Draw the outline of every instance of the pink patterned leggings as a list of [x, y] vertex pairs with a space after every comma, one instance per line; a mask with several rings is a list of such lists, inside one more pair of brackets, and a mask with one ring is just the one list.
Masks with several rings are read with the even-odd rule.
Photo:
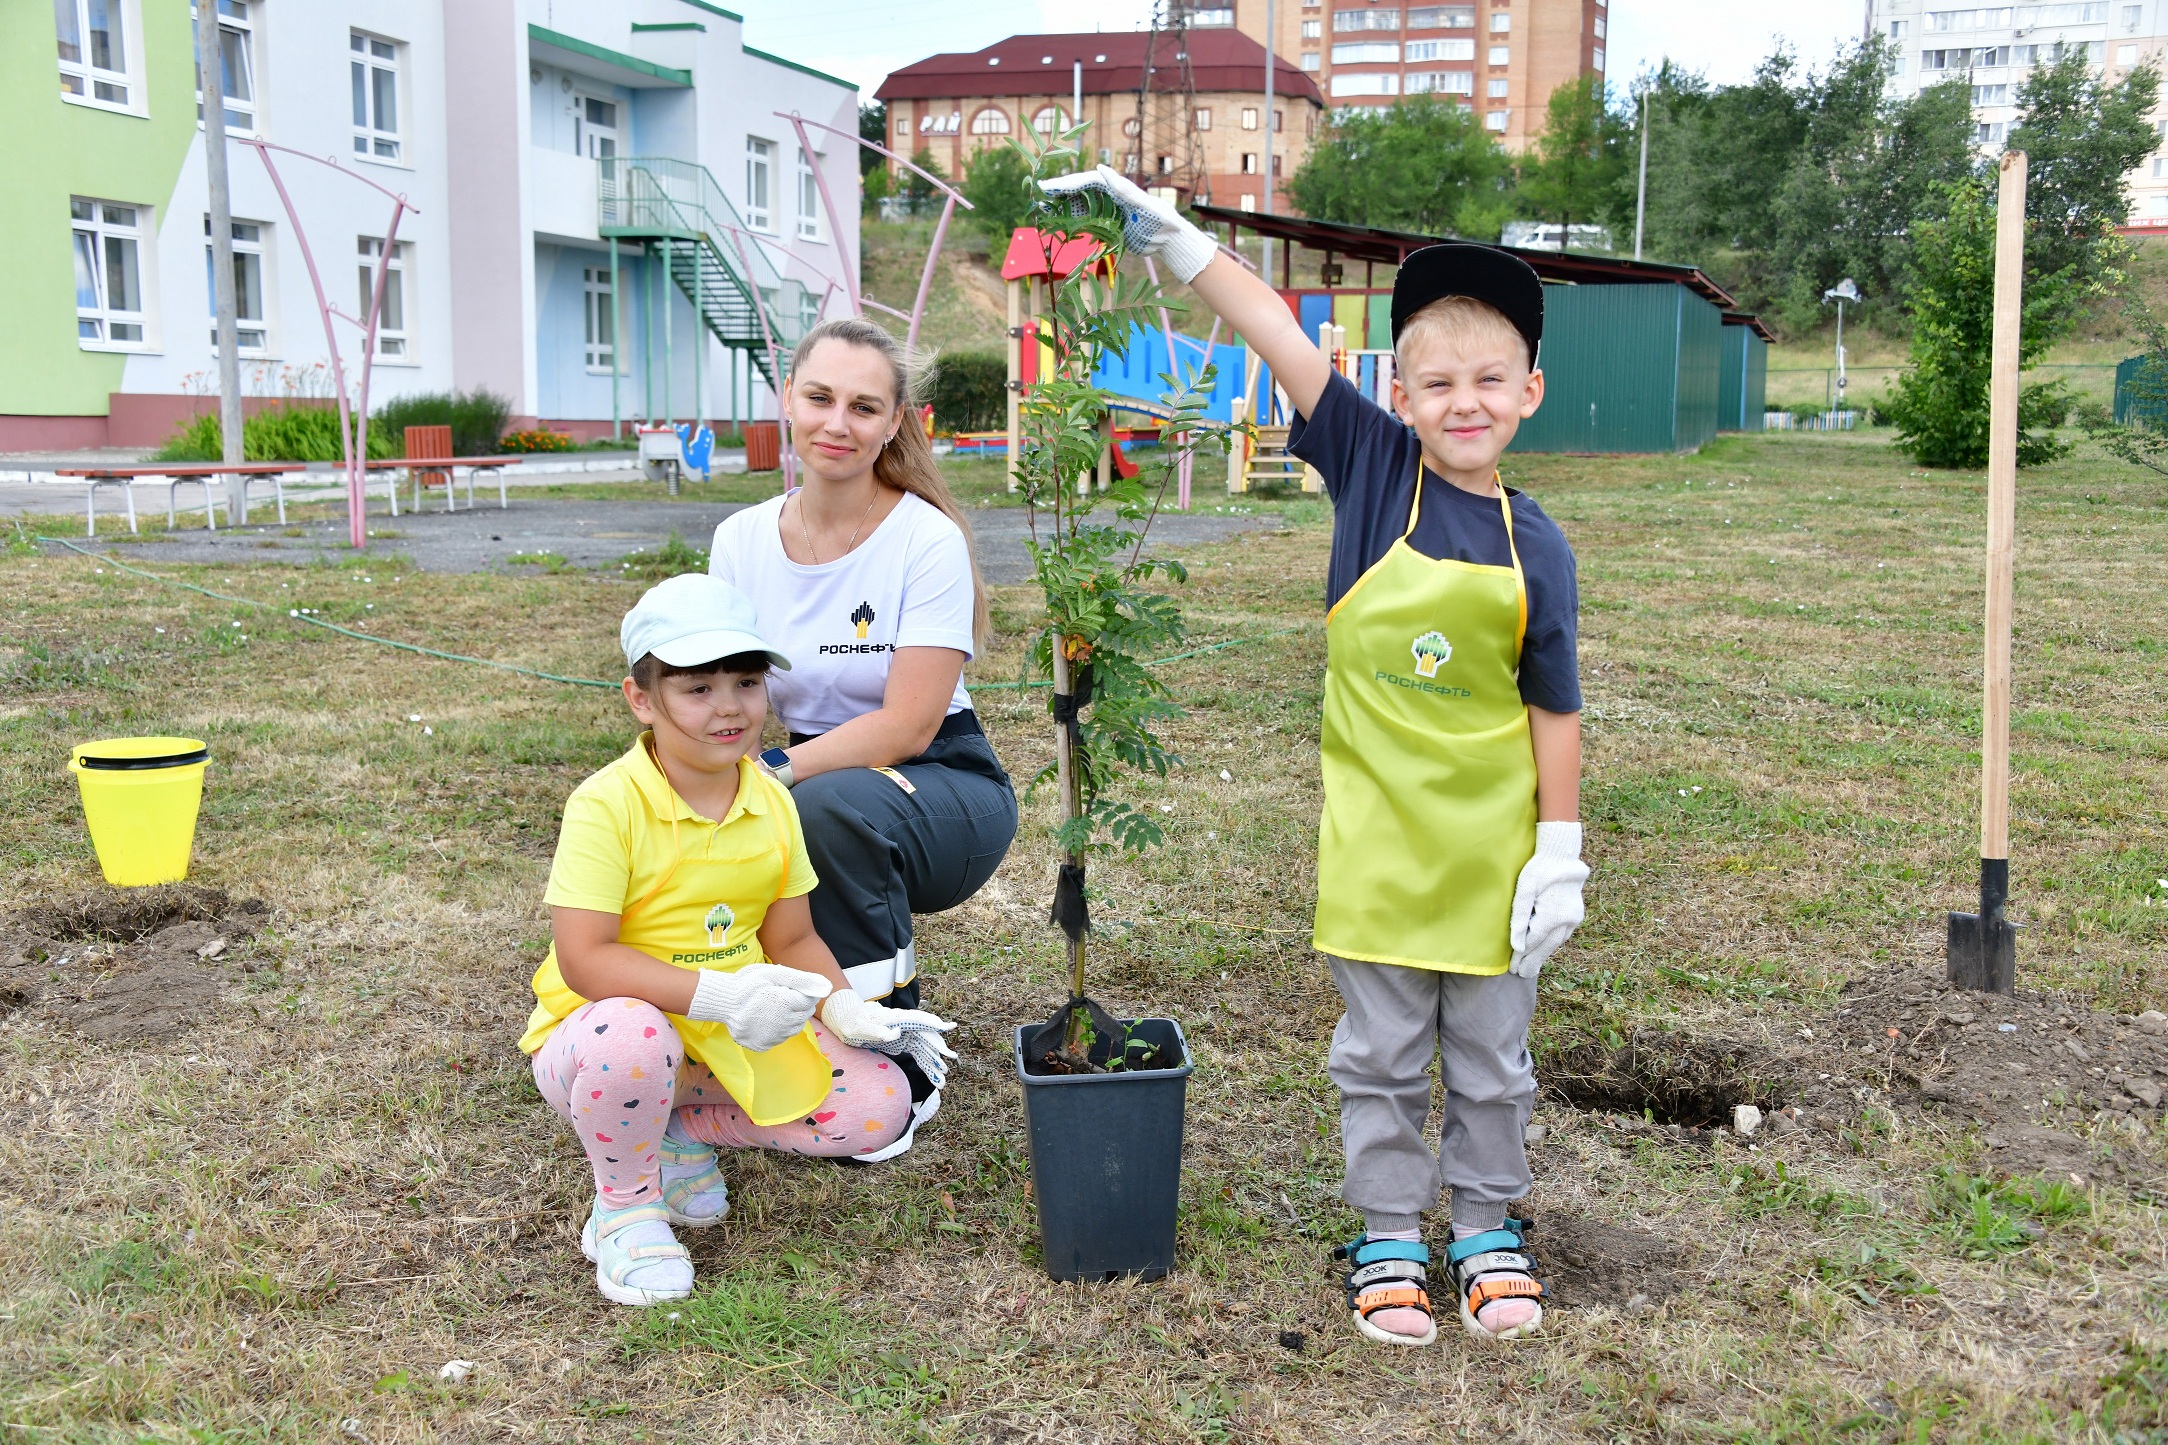
[[679, 1036], [664, 1011], [640, 999], [613, 998], [587, 1003], [562, 1021], [532, 1057], [533, 1078], [544, 1099], [576, 1129], [593, 1168], [598, 1193], [607, 1208], [619, 1208], [660, 1198], [658, 1147], [673, 1111], [683, 1135], [723, 1148], [757, 1148], [830, 1157], [873, 1152], [898, 1138], [909, 1118], [911, 1097], [908, 1082], [887, 1056], [841, 1043], [818, 1020], [812, 1025], [819, 1047], [832, 1066], [833, 1090], [821, 1106], [799, 1120], [757, 1127], [703, 1062], [685, 1057]]

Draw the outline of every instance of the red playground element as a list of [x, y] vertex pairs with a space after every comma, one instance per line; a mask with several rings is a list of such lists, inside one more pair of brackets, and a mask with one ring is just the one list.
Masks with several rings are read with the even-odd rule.
[[1004, 280], [1013, 281], [1031, 277], [1048, 277], [1056, 281], [1063, 280], [1099, 256], [1098, 244], [1089, 237], [1044, 236], [1034, 228], [1024, 227], [1014, 231], [1000, 270]]

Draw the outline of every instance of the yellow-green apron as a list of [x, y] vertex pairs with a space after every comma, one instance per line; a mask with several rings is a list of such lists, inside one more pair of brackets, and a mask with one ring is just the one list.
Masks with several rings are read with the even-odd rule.
[[[680, 841], [679, 823], [704, 824], [696, 815], [678, 816], [674, 789], [669, 822], [675, 856], [672, 866], [648, 892], [624, 909], [619, 940], [669, 963], [674, 949], [702, 955], [703, 962], [677, 966], [732, 972], [751, 963], [767, 961], [756, 934], [767, 910], [717, 918], [708, 901], [744, 895], [748, 859], [687, 856]], [[756, 1126], [790, 1122], [808, 1116], [833, 1090], [832, 1068], [808, 1026], [764, 1053], [743, 1049], [720, 1022], [689, 1019], [666, 1012], [689, 1056], [706, 1064]], [[539, 1004], [528, 1030], [537, 1047], [551, 1026], [588, 1002], [564, 984], [553, 946], [531, 981]], [[789, 875], [788, 830], [778, 814], [771, 813], [778, 900]], [[742, 956], [727, 961], [713, 957], [717, 944], [749, 943]], [[755, 773], [755, 786], [778, 786]], [[657, 906], [667, 910], [658, 917], [645, 917]], [[661, 895], [674, 884], [669, 900]]]
[[1420, 460], [1406, 533], [1342, 597], [1327, 617], [1328, 657], [1322, 731], [1323, 810], [1314, 947], [1340, 958], [1478, 975], [1502, 974], [1510, 963], [1509, 920], [1516, 879], [1535, 849], [1536, 775], [1527, 710], [1516, 682], [1528, 607], [1507, 492], [1498, 486], [1512, 565], [1495, 566], [1424, 557], [1410, 546], [1424, 479]]

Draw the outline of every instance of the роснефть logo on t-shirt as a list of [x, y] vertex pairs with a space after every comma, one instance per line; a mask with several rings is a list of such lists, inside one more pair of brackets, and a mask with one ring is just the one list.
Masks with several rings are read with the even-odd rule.
[[824, 655], [866, 654], [894, 652], [893, 643], [871, 643], [863, 641], [867, 636], [869, 627], [877, 616], [869, 601], [862, 601], [847, 619], [855, 626], [856, 643], [822, 644], [817, 651]]

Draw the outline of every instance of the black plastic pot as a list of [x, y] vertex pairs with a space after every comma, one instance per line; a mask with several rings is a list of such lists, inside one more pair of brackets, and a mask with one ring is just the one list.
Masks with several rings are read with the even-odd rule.
[[1044, 1075], [1025, 1072], [1025, 1039], [1036, 1027], [1018, 1028], [1013, 1045], [1018, 1074], [1023, 1085], [1030, 1164], [1046, 1267], [1053, 1279], [1100, 1281], [1126, 1275], [1156, 1280], [1173, 1269], [1187, 1079], [1193, 1067], [1180, 1026], [1167, 1017], [1135, 1020], [1129, 1034], [1182, 1061], [1178, 1067], [1098, 1074]]

